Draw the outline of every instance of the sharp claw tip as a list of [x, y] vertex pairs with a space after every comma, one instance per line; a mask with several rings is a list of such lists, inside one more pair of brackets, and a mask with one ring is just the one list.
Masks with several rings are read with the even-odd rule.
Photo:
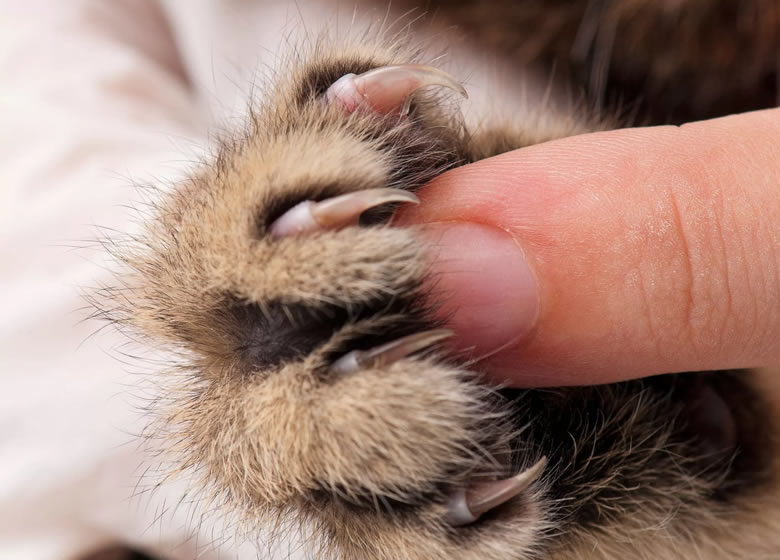
[[406, 200], [410, 203], [416, 204], [420, 204], [420, 199], [413, 193], [406, 193], [409, 195], [407, 199]]
[[360, 216], [365, 211], [375, 207], [390, 203], [410, 203], [419, 204], [419, 198], [412, 193], [401, 189], [389, 188], [376, 188], [352, 192], [312, 204], [310, 212], [313, 219], [322, 229], [335, 229], [351, 225], [357, 224]]
[[547, 458], [543, 457], [533, 465], [510, 478], [491, 482], [481, 483], [465, 490], [461, 489], [453, 494], [448, 505], [447, 520], [452, 526], [462, 526], [472, 523], [489, 511], [507, 502], [524, 491], [534, 482], [538, 479], [547, 463]]
[[468, 100], [468, 94], [463, 85], [450, 74], [432, 66], [415, 64], [407, 65], [393, 65], [376, 68], [354, 77], [350, 82], [352, 90], [345, 91], [341, 79], [328, 89], [327, 99], [343, 97], [353, 105], [365, 101], [377, 112], [387, 113], [398, 109], [402, 115], [409, 111], [409, 96], [418, 89], [430, 86], [448, 87]]

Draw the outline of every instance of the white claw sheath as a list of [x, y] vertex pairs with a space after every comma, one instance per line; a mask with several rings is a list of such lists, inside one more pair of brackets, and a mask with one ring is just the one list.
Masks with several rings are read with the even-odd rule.
[[337, 101], [341, 103], [347, 112], [352, 112], [360, 103], [364, 103], [379, 114], [388, 114], [394, 111], [400, 111], [403, 115], [408, 109], [407, 100], [412, 93], [421, 88], [429, 86], [440, 86], [449, 88], [468, 98], [466, 89], [449, 74], [431, 66], [410, 64], [380, 67], [359, 75], [347, 74], [332, 84], [325, 94], [326, 100], [330, 102]]

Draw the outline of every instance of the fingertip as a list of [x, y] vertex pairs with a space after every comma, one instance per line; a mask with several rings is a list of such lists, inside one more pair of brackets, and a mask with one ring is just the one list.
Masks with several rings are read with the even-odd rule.
[[435, 287], [439, 315], [456, 333], [454, 343], [457, 348], [471, 358], [477, 359], [514, 345], [532, 331], [539, 315], [539, 296], [536, 278], [522, 249], [511, 235], [495, 228], [471, 223], [441, 223], [427, 225], [423, 231], [428, 244], [428, 252], [431, 264], [431, 282]]
[[[780, 117], [777, 111], [687, 126], [623, 130], [572, 137], [511, 152], [445, 173], [420, 192], [421, 206], [403, 209], [399, 224], [459, 223], [460, 235], [446, 241], [462, 262], [490, 268], [490, 273], [453, 275], [453, 270], [439, 264], [450, 303], [473, 307], [453, 313], [460, 346], [491, 354], [477, 365], [496, 381], [521, 386], [592, 384], [679, 371], [762, 366], [780, 358], [780, 324], [777, 299], [778, 273], [772, 262], [780, 261], [777, 226], [780, 216], [776, 177], [780, 177], [779, 140], [741, 141], [752, 122], [762, 131], [780, 126], [760, 120], [769, 116]], [[514, 242], [530, 266], [539, 298], [530, 330], [500, 316], [517, 304], [501, 308], [498, 288], [495, 300], [484, 299], [487, 311], [477, 324], [480, 298], [487, 298], [492, 281], [503, 282], [501, 257], [489, 264], [468, 238], [467, 223], [501, 233]]]

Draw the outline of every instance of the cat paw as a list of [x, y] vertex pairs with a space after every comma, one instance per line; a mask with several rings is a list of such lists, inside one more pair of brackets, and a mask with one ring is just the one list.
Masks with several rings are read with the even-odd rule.
[[[428, 270], [425, 244], [414, 229], [394, 227], [388, 222], [396, 205], [419, 202], [413, 191], [443, 171], [467, 161], [467, 136], [458, 118], [441, 103], [439, 86], [466, 94], [453, 78], [434, 67], [406, 63], [402, 53], [364, 48], [315, 52], [309, 61], [293, 65], [253, 111], [244, 135], [225, 141], [214, 161], [164, 197], [140, 247], [124, 258], [135, 272], [123, 297], [130, 323], [180, 353], [176, 369], [189, 375], [172, 377], [171, 406], [162, 420], [175, 439], [179, 465], [202, 473], [203, 483], [246, 518], [261, 523], [282, 511], [322, 526], [328, 545], [350, 557], [392, 558], [378, 548], [382, 542], [413, 543], [421, 558], [492, 558], [476, 538], [464, 543], [461, 536], [475, 532], [472, 523], [489, 512], [492, 520], [478, 529], [502, 536], [494, 540], [524, 546], [540, 519], [532, 498], [545, 463], [539, 456], [517, 457], [511, 452], [518, 430], [511, 425], [500, 396], [449, 355], [445, 343], [450, 334], [433, 316], [434, 302], [426, 291]], [[524, 532], [500, 521], [510, 515], [528, 520]]]

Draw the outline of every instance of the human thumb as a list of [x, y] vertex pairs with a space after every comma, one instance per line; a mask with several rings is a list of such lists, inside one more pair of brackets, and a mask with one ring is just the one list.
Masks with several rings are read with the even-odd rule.
[[780, 110], [769, 110], [675, 127], [636, 128], [584, 135], [533, 146], [453, 170], [436, 179], [420, 193], [422, 205], [404, 210], [398, 222], [422, 225], [431, 245], [432, 289], [441, 304], [441, 313], [456, 332], [456, 344], [496, 381], [521, 386], [541, 386], [600, 383], [666, 372], [764, 366], [780, 363]]

